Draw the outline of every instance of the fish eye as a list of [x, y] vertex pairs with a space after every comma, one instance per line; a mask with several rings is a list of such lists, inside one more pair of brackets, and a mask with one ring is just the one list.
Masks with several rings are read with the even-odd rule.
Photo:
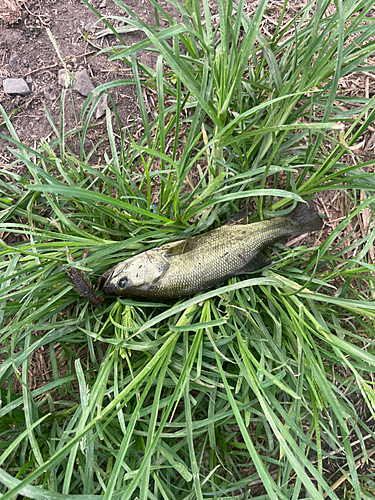
[[127, 287], [128, 283], [128, 278], [124, 277], [126, 278], [122, 278], [118, 281], [118, 285], [120, 289], [123, 289]]

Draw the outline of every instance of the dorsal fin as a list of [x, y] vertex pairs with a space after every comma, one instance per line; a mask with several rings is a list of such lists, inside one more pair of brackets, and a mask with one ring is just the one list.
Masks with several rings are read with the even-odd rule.
[[166, 256], [175, 255], [179, 255], [183, 254], [188, 241], [189, 240], [185, 239], [183, 240], [179, 240], [163, 245], [165, 249], [165, 254]]
[[239, 225], [237, 224], [243, 225], [248, 223], [248, 205], [244, 205], [246, 206], [244, 207], [231, 217], [225, 225], [231, 226], [232, 225]]

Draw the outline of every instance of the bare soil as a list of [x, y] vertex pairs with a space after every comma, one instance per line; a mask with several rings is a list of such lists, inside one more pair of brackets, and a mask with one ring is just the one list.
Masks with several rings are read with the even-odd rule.
[[[59, 121], [62, 87], [58, 82], [58, 73], [63, 66], [47, 32], [48, 27], [57, 43], [58, 48], [68, 69], [74, 71], [86, 69], [95, 86], [114, 80], [131, 78], [131, 71], [121, 60], [109, 61], [106, 54], [97, 55], [101, 50], [112, 45], [115, 40], [113, 35], [97, 36], [106, 27], [100, 22], [96, 24], [98, 17], [79, 0], [33, 0], [20, 4], [15, 0], [8, 0], [19, 9], [0, 9], [0, 64], [0, 103], [9, 117], [13, 112], [12, 123], [21, 141], [30, 146], [34, 145], [43, 137], [54, 137], [51, 126], [46, 118], [45, 107], [49, 109], [55, 123]], [[141, 124], [135, 89], [133, 85], [125, 85], [111, 90], [111, 95], [115, 103], [123, 125], [131, 123]], [[91, 0], [91, 5], [112, 22], [116, 27], [124, 25], [124, 21], [111, 19], [112, 16], [121, 16], [124, 20], [124, 12], [110, 0]], [[5, 94], [1, 82], [6, 78], [22, 78], [26, 80], [31, 91], [26, 97]], [[131, 0], [126, 2], [128, 7], [136, 12], [139, 17], [148, 24], [154, 24], [154, 7], [146, 0]], [[88, 135], [88, 139], [93, 145], [105, 134], [104, 118], [100, 118]], [[73, 129], [77, 125], [69, 97], [65, 109], [65, 130]], [[0, 140], [0, 164], [7, 164], [11, 157], [7, 147], [9, 143]], [[128, 45], [138, 42], [143, 38], [143, 34], [138, 31], [123, 34], [124, 41]], [[150, 53], [144, 52], [139, 55], [139, 61], [151, 67], [155, 65], [155, 57]], [[74, 101], [78, 117], [86, 97], [74, 91]], [[6, 128], [0, 119], [1, 132], [6, 133]]]

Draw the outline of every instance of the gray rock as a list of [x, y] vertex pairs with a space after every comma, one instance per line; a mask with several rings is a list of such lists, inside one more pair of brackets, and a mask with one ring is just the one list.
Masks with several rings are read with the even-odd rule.
[[90, 92], [94, 90], [94, 86], [87, 72], [88, 71], [84, 69], [84, 70], [77, 71], [75, 74], [76, 80], [73, 85], [73, 89], [77, 91], [82, 95], [86, 97], [88, 96]]
[[108, 97], [107, 94], [103, 94], [100, 99], [96, 108], [96, 112], [95, 115], [96, 119], [99, 119], [100, 118], [105, 114], [106, 110]]
[[19, 95], [24, 96], [30, 93], [30, 90], [25, 80], [21, 78], [7, 78], [3, 80], [3, 85], [4, 91], [6, 94], [15, 95]]
[[[87, 97], [91, 91], [93, 91], [95, 87], [90, 78], [86, 70], [82, 69], [77, 71], [74, 74], [73, 90], [75, 90], [85, 97]], [[58, 83], [63, 87], [69, 87], [69, 77], [67, 77], [65, 69], [64, 68], [59, 70]]]
[[17, 65], [19, 61], [17, 55], [12, 55], [9, 60], [9, 64], [12, 66], [16, 66]]
[[[94, 90], [94, 86], [87, 72], [84, 68], [83, 70], [78, 70], [75, 74], [75, 79], [73, 85], [73, 90], [77, 91], [82, 95], [86, 97], [88, 96], [90, 92]], [[69, 87], [69, 79], [67, 78], [65, 69], [60, 69], [58, 75], [58, 82], [61, 86], [65, 87]]]
[[69, 75], [64, 68], [63, 68], [59, 70], [58, 75], [58, 84], [64, 87], [65, 88], [69, 87], [70, 79]]

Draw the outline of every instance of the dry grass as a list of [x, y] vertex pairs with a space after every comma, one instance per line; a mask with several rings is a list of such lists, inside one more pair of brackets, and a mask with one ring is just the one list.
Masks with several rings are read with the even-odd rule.
[[2, 0], [0, 3], [0, 21], [6, 24], [10, 25], [16, 23], [20, 19], [21, 13], [21, 7], [24, 2], [21, 0]]

